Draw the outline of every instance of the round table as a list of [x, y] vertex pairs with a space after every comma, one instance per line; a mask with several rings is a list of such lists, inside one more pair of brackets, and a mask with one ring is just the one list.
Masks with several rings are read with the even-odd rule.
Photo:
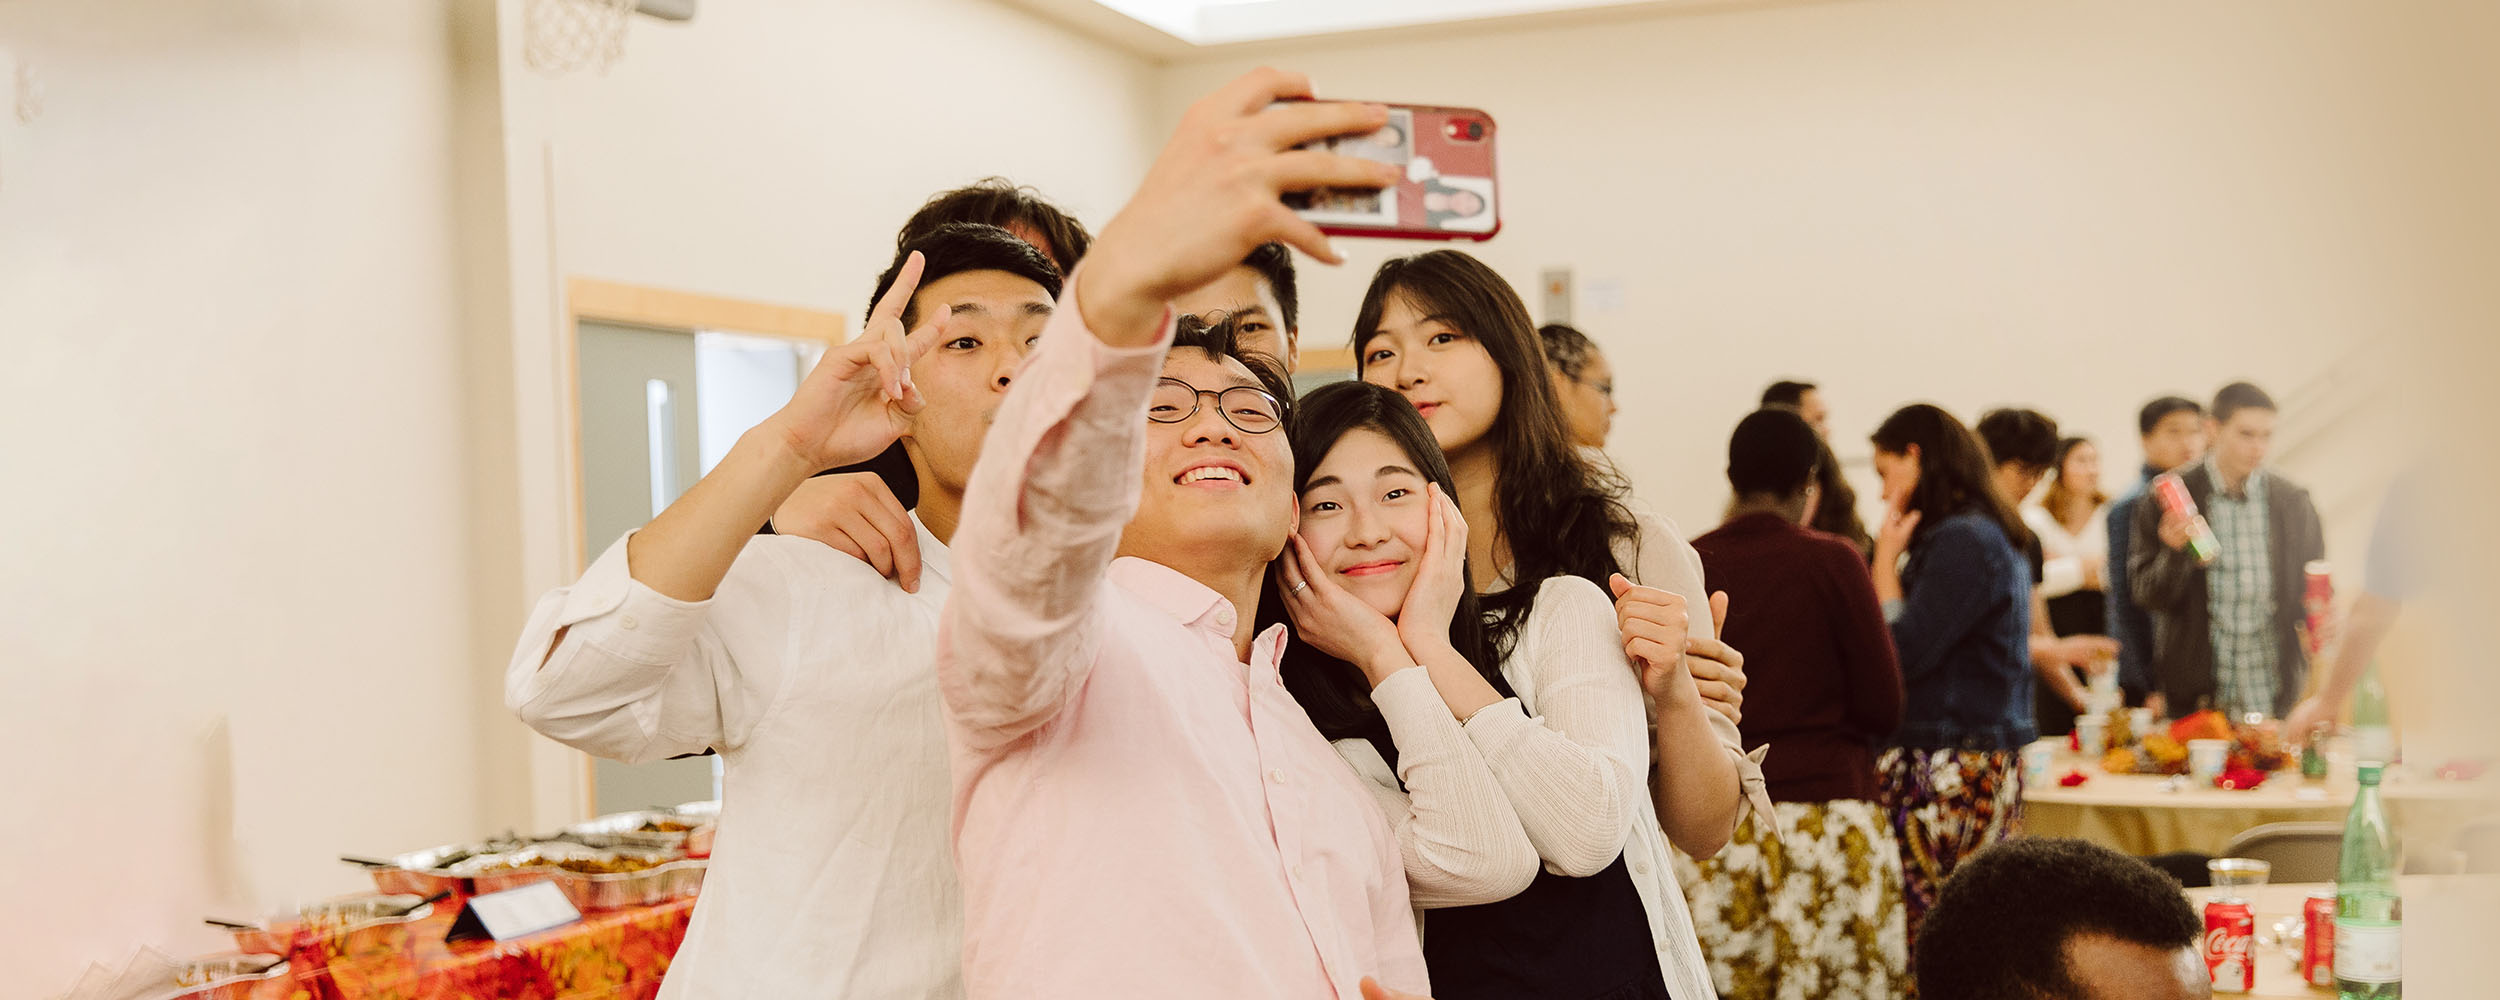
[[[2405, 996], [2423, 998], [2493, 997], [2497, 975], [2489, 956], [2492, 920], [2500, 917], [2500, 875], [2431, 875], [2402, 877], [2399, 882], [2404, 912], [2402, 947]], [[2259, 885], [2242, 891], [2255, 915], [2257, 976], [2252, 1000], [2319, 1000], [2336, 995], [2331, 987], [2313, 987], [2298, 977], [2297, 962], [2301, 940], [2294, 936], [2286, 946], [2275, 939], [2275, 923], [2298, 914], [2311, 891], [2332, 890], [2332, 884]], [[2187, 889], [2188, 900], [2200, 910], [2219, 890]]]
[[[2280, 771], [2255, 790], [2229, 790], [2194, 785], [2182, 777], [2107, 773], [2097, 762], [2064, 752], [2062, 736], [2041, 741], [2059, 748], [2048, 781], [2024, 787], [2024, 830], [2029, 835], [2077, 837], [2140, 856], [2181, 851], [2220, 854], [2233, 836], [2253, 827], [2272, 822], [2317, 821], [2340, 823], [2346, 818], [2356, 788], [2353, 765], [2339, 753], [2330, 753], [2330, 774], [2324, 782], [2305, 782], [2296, 770]], [[2399, 833], [2415, 845], [2447, 845], [2467, 821], [2500, 813], [2500, 780], [2489, 776], [2471, 782], [2438, 780], [2401, 766], [2391, 771], [2382, 786], [2382, 798]], [[2058, 777], [2080, 770], [2087, 780], [2073, 788], [2059, 785]]]

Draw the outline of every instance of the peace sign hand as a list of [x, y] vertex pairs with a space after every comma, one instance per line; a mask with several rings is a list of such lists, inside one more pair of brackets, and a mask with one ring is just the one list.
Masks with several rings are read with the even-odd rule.
[[901, 320], [926, 264], [921, 254], [913, 252], [890, 289], [872, 309], [859, 338], [828, 350], [800, 385], [791, 401], [767, 420], [794, 453], [819, 470], [862, 462], [882, 452], [908, 428], [910, 418], [924, 403], [910, 377], [909, 366], [937, 343], [950, 311], [938, 305], [917, 330], [905, 333]]

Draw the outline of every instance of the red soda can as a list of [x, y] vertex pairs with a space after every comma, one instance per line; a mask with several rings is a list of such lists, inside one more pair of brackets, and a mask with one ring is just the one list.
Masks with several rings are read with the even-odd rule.
[[2311, 894], [2304, 904], [2305, 939], [2300, 964], [2300, 974], [2305, 981], [2313, 985], [2331, 987], [2335, 985], [2333, 962], [2336, 897], [2331, 890]]
[[[2152, 480], [2152, 487], [2156, 497], [2166, 511], [2179, 517], [2191, 519], [2197, 518], [2199, 511], [2191, 495], [2178, 475], [2166, 473]], [[2187, 550], [2201, 564], [2211, 564], [2219, 555], [2219, 544], [2209, 528], [2201, 521], [2197, 521], [2188, 541]]]
[[2305, 583], [2303, 604], [2308, 632], [2309, 652], [2313, 659], [2324, 653], [2323, 647], [2334, 595], [2330, 563], [2324, 560], [2315, 560], [2305, 564]]
[[2255, 975], [2253, 950], [2254, 934], [2254, 916], [2249, 904], [2243, 901], [2218, 899], [2206, 904], [2203, 951], [2213, 993], [2248, 993], [2253, 990]]

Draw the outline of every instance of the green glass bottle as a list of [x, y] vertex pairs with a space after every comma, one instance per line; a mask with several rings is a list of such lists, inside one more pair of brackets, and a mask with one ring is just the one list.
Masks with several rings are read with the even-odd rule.
[[2396, 844], [2380, 796], [2381, 767], [2373, 762], [2359, 766], [2359, 784], [2342, 839], [2337, 889], [2333, 964], [2338, 1000], [2393, 1000], [2401, 997], [2401, 901], [2397, 884]]
[[2352, 712], [2353, 734], [2352, 752], [2357, 761], [2392, 765], [2396, 760], [2398, 749], [2390, 721], [2386, 692], [2380, 680], [2377, 664], [2373, 663], [2367, 670], [2354, 693]]

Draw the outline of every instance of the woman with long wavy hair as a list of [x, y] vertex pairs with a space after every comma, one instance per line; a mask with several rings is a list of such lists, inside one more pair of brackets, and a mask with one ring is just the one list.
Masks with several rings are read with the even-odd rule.
[[[1727, 842], [1747, 801], [1767, 810], [1759, 769], [1740, 749], [1734, 721], [1705, 700], [1733, 705], [1737, 692], [1699, 676], [1704, 662], [1685, 653], [1685, 628], [1697, 647], [1731, 660], [1706, 614], [1681, 609], [1707, 603], [1698, 556], [1665, 520], [1626, 504], [1625, 484], [1581, 458], [1566, 431], [1535, 328], [1516, 292], [1484, 263], [1458, 251], [1443, 250], [1387, 261], [1375, 275], [1358, 313], [1353, 346], [1362, 380], [1395, 390], [1422, 418], [1449, 462], [1457, 504], [1468, 526], [1470, 576], [1480, 592], [1495, 658], [1506, 660], [1533, 643], [1549, 602], [1613, 593], [1630, 605], [1633, 585], [1656, 589], [1678, 627], [1668, 646], [1637, 621], [1619, 633], [1620, 647], [1647, 670], [1680, 675], [1650, 686], [1656, 732], [1638, 766], [1651, 785], [1655, 819], [1666, 840], [1698, 856], [1710, 856]], [[1625, 818], [1624, 866], [1595, 872], [1590, 878], [1630, 878], [1667, 982], [1676, 996], [1711, 996], [1685, 904], [1662, 843], [1641, 840], [1638, 827]], [[1508, 943], [1537, 929], [1532, 922], [1512, 920], [1438, 934], [1446, 947], [1462, 932], [1470, 959], [1501, 967], [1519, 962]], [[1546, 864], [1532, 893], [1580, 867], [1531, 830]], [[1533, 810], [1513, 793], [1524, 819]]]
[[1871, 436], [1886, 506], [1871, 571], [1890, 626], [1904, 685], [1903, 722], [1878, 760], [1880, 801], [1890, 815], [1902, 855], [1907, 921], [1913, 955], [1918, 923], [1961, 858], [2019, 831], [2020, 749], [2034, 737], [2031, 664], [2028, 652], [2031, 573], [2019, 544], [2028, 536], [2018, 515], [1994, 485], [1986, 449], [1972, 432], [1948, 412], [1923, 402], [1896, 411]]

